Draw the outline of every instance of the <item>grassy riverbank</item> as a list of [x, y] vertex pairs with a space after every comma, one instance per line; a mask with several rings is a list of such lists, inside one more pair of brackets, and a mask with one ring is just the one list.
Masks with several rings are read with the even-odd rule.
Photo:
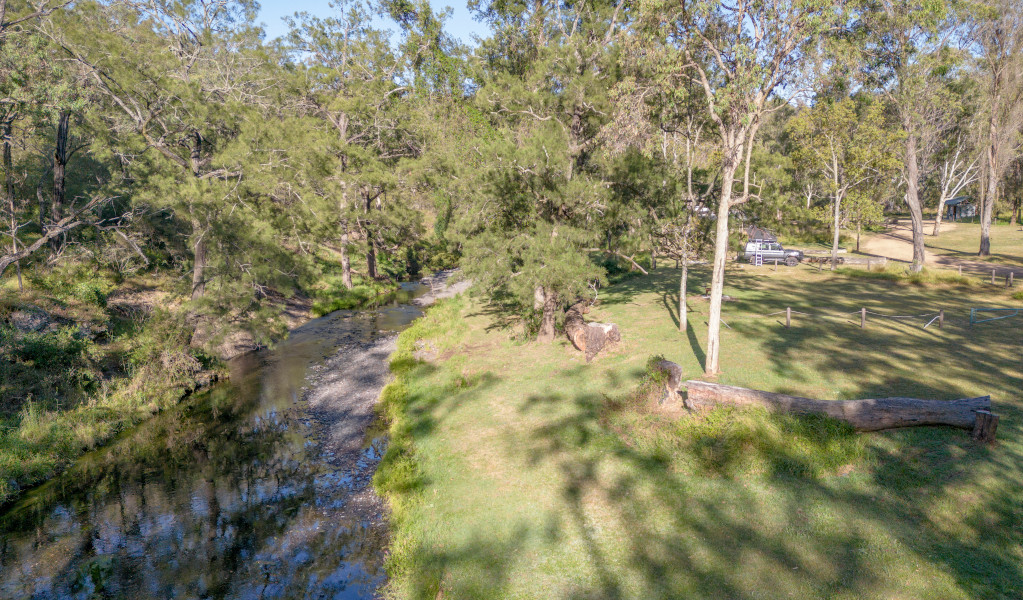
[[[725, 304], [721, 382], [828, 399], [902, 395], [946, 399], [990, 393], [1002, 418], [997, 445], [978, 446], [961, 430], [926, 428], [858, 435], [832, 422], [721, 412], [702, 418], [663, 413], [645, 390], [648, 358], [660, 354], [681, 364], [688, 378], [702, 373], [706, 301], [691, 300], [691, 331], [677, 332], [677, 270], [661, 268], [648, 277], [631, 277], [605, 290], [590, 319], [618, 322], [625, 338], [619, 349], [588, 364], [562, 339], [547, 347], [518, 341], [514, 325], [483, 306], [461, 299], [441, 305], [401, 336], [393, 367], [399, 378], [383, 395], [394, 442], [376, 480], [395, 508], [388, 594], [400, 598], [508, 598], [881, 598], [1018, 598], [1023, 592], [1023, 498], [1023, 403], [1019, 333], [1023, 317], [968, 327], [970, 306], [1019, 306], [1005, 289], [946, 281], [864, 278], [801, 267], [775, 270], [747, 268], [730, 271], [725, 292], [735, 300]], [[945, 328], [923, 327], [927, 319], [886, 320], [871, 315], [866, 330], [859, 325], [859, 308], [892, 315], [914, 315], [946, 310]], [[828, 319], [795, 314], [791, 330], [783, 327], [784, 315], [756, 318], [789, 307], [800, 313], [828, 314]], [[424, 362], [412, 358], [417, 339], [428, 350]], [[701, 289], [708, 275], [697, 271], [689, 289]]]

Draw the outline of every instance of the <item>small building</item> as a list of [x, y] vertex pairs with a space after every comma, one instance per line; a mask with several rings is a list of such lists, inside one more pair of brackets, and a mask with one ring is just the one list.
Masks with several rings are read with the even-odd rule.
[[751, 225], [746, 228], [746, 232], [749, 241], [777, 242], [777, 237], [775, 233], [765, 228], [760, 227], [753, 225]]
[[952, 221], [958, 221], [967, 218], [972, 218], [976, 216], [977, 212], [975, 203], [967, 196], [958, 196], [958, 197], [945, 201], [946, 211], [945, 219]]

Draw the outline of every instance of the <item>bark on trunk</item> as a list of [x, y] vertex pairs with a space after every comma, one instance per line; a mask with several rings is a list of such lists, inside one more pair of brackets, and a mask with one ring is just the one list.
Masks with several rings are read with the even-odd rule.
[[874, 431], [913, 426], [942, 425], [972, 430], [977, 419], [976, 410], [991, 410], [990, 396], [949, 401], [931, 400], [898, 397], [860, 400], [826, 401], [804, 398], [700, 381], [686, 381], [687, 396], [685, 404], [688, 409], [707, 409], [719, 406], [760, 407], [775, 411], [799, 414], [823, 414], [849, 424], [859, 431]]
[[621, 340], [620, 331], [616, 324], [610, 323], [586, 323], [583, 315], [585, 303], [581, 302], [570, 307], [566, 314], [565, 325], [566, 335], [576, 348], [585, 353], [586, 363], [590, 362], [601, 350]]
[[993, 116], [990, 121], [989, 140], [987, 151], [987, 180], [986, 190], [981, 205], [981, 241], [978, 256], [989, 256], [991, 252], [990, 245], [990, 233], [993, 217], [997, 185], [996, 162], [997, 153], [996, 140], [996, 126]]
[[340, 254], [341, 252], [342, 279], [343, 285], [349, 290], [353, 289], [352, 275], [350, 258], [348, 250], [349, 236], [346, 232], [341, 237]]
[[682, 274], [680, 280], [679, 305], [679, 329], [681, 333], [687, 331], [687, 290], [688, 268], [688, 260], [682, 260]]
[[555, 338], [556, 315], [557, 305], [557, 294], [552, 290], [548, 288], [544, 288], [544, 297], [541, 324], [537, 339], [538, 342], [547, 343], [553, 342]]
[[706, 375], [717, 375], [720, 371], [719, 361], [721, 312], [725, 266], [728, 250], [728, 221], [734, 178], [738, 163], [734, 156], [726, 157], [722, 170], [722, 188], [716, 224], [716, 234], [710, 295], [710, 303], [708, 321], [708, 336], [705, 371]]
[[906, 202], [910, 212], [912, 231], [913, 255], [913, 262], [911, 268], [914, 273], [922, 270], [925, 263], [925, 256], [922, 207], [918, 194], [919, 173], [917, 151], [917, 139], [907, 125], [906, 158], [906, 175], [907, 183]]
[[947, 199], [943, 193], [939, 199], [939, 202], [933, 230], [932, 232], [932, 236], [938, 236], [940, 231], [940, 226], [943, 218], [943, 214], [945, 210], [945, 204]]
[[376, 279], [378, 275], [377, 270], [377, 250], [374, 236], [371, 231], [367, 230], [367, 274], [370, 279]]
[[[206, 283], [205, 272], [207, 265], [207, 246], [206, 231], [196, 213], [196, 210], [192, 204], [190, 207], [193, 244], [193, 266], [191, 299], [196, 300], [204, 296]], [[193, 140], [190, 158], [190, 164], [193, 177], [200, 178], [201, 154], [202, 136], [197, 131], [192, 134]]]
[[[13, 121], [9, 118], [3, 122], [1, 131], [3, 146], [4, 194], [10, 215], [11, 255], [18, 254], [17, 221], [14, 199], [13, 163], [11, 144]], [[19, 260], [15, 262], [19, 291], [23, 291], [23, 284]], [[3, 264], [3, 269], [0, 269], [0, 275], [7, 266]]]
[[831, 271], [835, 271], [838, 263], [838, 251], [840, 239], [840, 210], [841, 196], [836, 194], [834, 201], [834, 210], [833, 215], [834, 225], [831, 267]]
[[[67, 147], [70, 111], [63, 111], [59, 114], [53, 162], [53, 191], [50, 206], [50, 223], [60, 222], [64, 215], [64, 207], [66, 199], [66, 168], [68, 157]], [[55, 253], [60, 251], [65, 243], [65, 234], [51, 238], [51, 247]]]

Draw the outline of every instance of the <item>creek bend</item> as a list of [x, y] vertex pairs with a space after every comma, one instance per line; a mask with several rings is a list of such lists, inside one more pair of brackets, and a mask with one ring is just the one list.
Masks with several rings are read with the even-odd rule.
[[297, 327], [277, 348], [247, 354], [230, 362], [231, 378], [120, 435], [114, 442], [84, 456], [65, 472], [27, 494], [0, 514], [0, 598], [48, 600], [58, 598], [282, 598], [373, 598], [385, 578], [383, 562], [387, 540], [382, 503], [369, 484], [386, 443], [382, 436], [367, 435], [374, 401], [387, 377], [387, 360], [397, 334], [423, 313], [417, 304], [429, 297], [430, 287], [412, 282], [387, 299], [387, 304], [371, 310], [335, 312]]

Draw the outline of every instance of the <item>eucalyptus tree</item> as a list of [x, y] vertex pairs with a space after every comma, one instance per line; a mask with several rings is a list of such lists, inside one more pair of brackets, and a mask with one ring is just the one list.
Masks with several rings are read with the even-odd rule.
[[790, 134], [796, 143], [794, 158], [797, 167], [816, 176], [822, 191], [830, 196], [831, 204], [833, 237], [831, 269], [835, 271], [838, 261], [838, 252], [843, 213], [843, 202], [850, 194], [855, 195], [857, 212], [864, 216], [869, 213], [870, 196], [862, 192], [866, 186], [883, 178], [887, 173], [900, 167], [895, 150], [902, 137], [887, 127], [883, 104], [861, 96], [857, 98], [845, 98], [836, 101], [821, 97], [815, 104], [800, 111], [788, 124]]
[[[691, 2], [687, 0], [643, 0], [639, 5], [646, 35], [667, 40], [674, 51], [665, 57], [665, 67], [702, 90], [704, 110], [716, 131], [720, 147], [720, 195], [718, 200], [705, 371], [710, 375], [719, 373], [721, 307], [726, 263], [729, 246], [729, 217], [731, 209], [757, 196], [750, 184], [750, 156], [764, 115], [775, 106], [769, 101], [778, 93], [794, 93], [801, 89], [799, 81], [818, 49], [822, 36], [838, 28], [842, 23], [841, 5], [817, 0], [784, 0], [721, 2]], [[737, 179], [737, 171], [744, 165], [743, 173]]]
[[982, 82], [983, 159], [984, 172], [982, 177], [983, 199], [981, 206], [981, 237], [979, 251], [980, 256], [990, 255], [990, 233], [1000, 181], [1009, 165], [1020, 152], [1020, 131], [1023, 126], [1023, 9], [1018, 2], [1010, 0], [988, 0], [979, 4], [974, 22], [973, 33]]
[[601, 169], [594, 158], [599, 132], [609, 113], [608, 92], [617, 79], [615, 39], [627, 11], [624, 3], [603, 1], [573, 4], [513, 1], [469, 4], [496, 32], [478, 48], [479, 68], [474, 101], [498, 135], [477, 148], [486, 165], [480, 174], [480, 193], [473, 194], [463, 208], [465, 218], [460, 220], [466, 273], [494, 296], [507, 295], [524, 307], [535, 301], [541, 315], [538, 339], [547, 342], [554, 338], [558, 310], [588, 289], [590, 283], [604, 279], [603, 270], [591, 261], [588, 250], [600, 244], [597, 220], [607, 209], [609, 196]]
[[905, 201], [910, 213], [913, 244], [913, 271], [921, 271], [925, 262], [922, 201], [919, 188], [922, 170], [921, 166], [933, 149], [927, 141], [936, 139], [948, 112], [947, 82], [942, 78], [958, 58], [953, 50], [963, 35], [963, 3], [909, 2], [902, 0], [867, 0], [858, 6], [858, 29], [862, 46], [862, 76], [867, 85], [882, 94], [892, 106], [904, 135], [903, 149]]

